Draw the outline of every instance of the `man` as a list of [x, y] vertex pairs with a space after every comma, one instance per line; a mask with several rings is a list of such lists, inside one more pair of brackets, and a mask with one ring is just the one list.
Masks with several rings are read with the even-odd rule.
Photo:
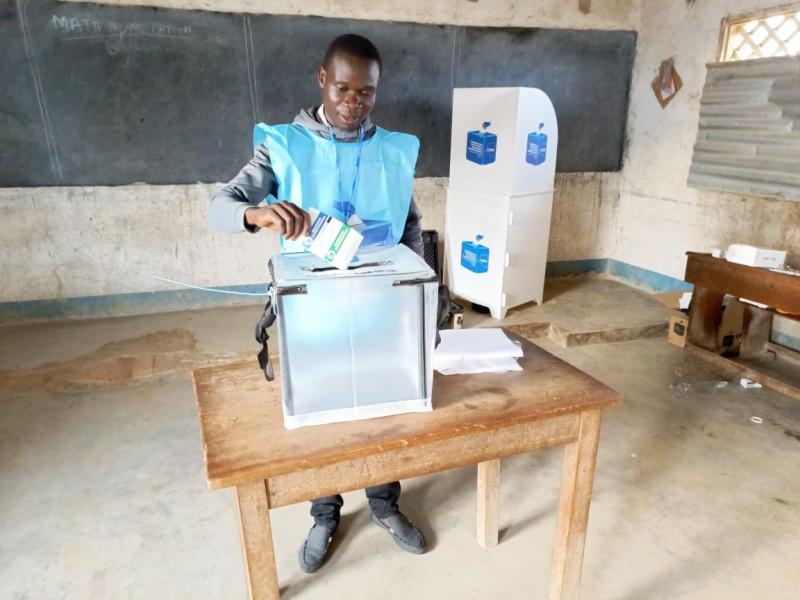
[[[422, 255], [421, 216], [411, 197], [411, 188], [419, 141], [411, 135], [389, 132], [377, 127], [370, 120], [382, 68], [379, 52], [369, 40], [359, 35], [347, 34], [336, 38], [330, 45], [318, 70], [319, 85], [322, 91], [322, 105], [301, 111], [291, 125], [261, 126], [266, 138], [247, 165], [210, 200], [208, 217], [211, 225], [225, 232], [254, 232], [264, 228], [280, 233], [283, 251], [302, 250], [300, 243], [309, 230], [308, 209], [314, 207], [346, 221], [354, 216], [361, 219], [378, 218], [390, 224], [385, 244], [402, 243]], [[393, 482], [366, 489], [373, 522], [389, 532], [400, 548], [419, 555], [425, 551], [425, 540], [421, 533], [398, 509], [400, 482]], [[302, 571], [315, 572], [323, 563], [338, 525], [343, 499], [337, 495], [313, 500], [310, 512], [315, 522], [300, 550], [299, 560]]]

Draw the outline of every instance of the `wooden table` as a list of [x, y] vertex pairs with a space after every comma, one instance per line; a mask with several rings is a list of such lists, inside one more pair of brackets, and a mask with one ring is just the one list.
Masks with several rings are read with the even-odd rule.
[[432, 411], [291, 430], [283, 427], [279, 380], [269, 385], [254, 361], [196, 370], [194, 375], [208, 485], [212, 489], [235, 486], [250, 595], [255, 599], [278, 599], [280, 595], [272, 539], [269, 509], [323, 496], [477, 463], [477, 538], [482, 547], [491, 547], [498, 542], [498, 499], [500, 458], [563, 444], [565, 452], [549, 591], [549, 599], [577, 598], [600, 428], [602, 410], [621, 402], [621, 396], [601, 383], [522, 338], [509, 334], [522, 343], [525, 358], [519, 359], [524, 371], [501, 374], [435, 376]]
[[[685, 280], [694, 284], [688, 335], [689, 342], [711, 351], [718, 351], [717, 331], [722, 315], [724, 294], [728, 294], [765, 304], [770, 308], [767, 312], [749, 305], [745, 317], [746, 323], [766, 319], [771, 320], [774, 311], [796, 320], [800, 314], [800, 277], [734, 263], [702, 253], [687, 252]], [[767, 340], [759, 340], [749, 345], [763, 345]], [[753, 348], [753, 354], [759, 349]]]
[[[746, 360], [764, 356], [768, 351], [783, 353], [769, 342], [773, 315], [778, 314], [791, 319], [800, 320], [800, 276], [792, 275], [734, 263], [702, 253], [687, 252], [685, 280], [694, 284], [687, 338], [687, 349], [696, 355], [729, 371], [758, 382], [765, 386], [800, 400], [800, 387], [761, 371], [757, 365], [749, 365], [742, 361], [729, 360], [720, 355], [734, 355]], [[743, 327], [741, 339], [734, 352], [724, 346], [718, 332], [723, 314], [723, 299], [726, 294], [747, 299], [767, 305], [766, 310], [749, 304], [744, 305]], [[797, 362], [797, 356], [789, 357], [791, 362]]]

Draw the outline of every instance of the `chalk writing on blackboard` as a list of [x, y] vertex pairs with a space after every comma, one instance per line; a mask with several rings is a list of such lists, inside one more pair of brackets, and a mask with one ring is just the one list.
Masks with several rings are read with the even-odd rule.
[[95, 39], [104, 41], [109, 54], [116, 54], [124, 49], [139, 49], [138, 39], [151, 38], [189, 39], [192, 35], [192, 28], [188, 25], [176, 25], [147, 22], [125, 22], [110, 20], [101, 20], [89, 17], [65, 16], [54, 14], [50, 22], [51, 26], [54, 30], [67, 34], [60, 40], [69, 41]]
[[101, 21], [93, 18], [71, 17], [53, 15], [51, 22], [53, 29], [67, 33], [145, 36], [176, 37], [186, 38], [191, 36], [192, 32], [191, 26], [187, 25], [182, 26], [156, 23], [137, 22]]

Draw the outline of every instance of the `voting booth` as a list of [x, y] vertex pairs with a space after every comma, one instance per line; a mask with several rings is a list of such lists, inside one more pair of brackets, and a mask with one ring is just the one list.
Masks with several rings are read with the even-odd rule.
[[552, 207], [558, 134], [555, 112], [546, 94], [535, 88], [464, 88], [454, 90], [450, 165], [445, 234], [447, 277], [451, 291], [459, 297], [489, 307], [494, 318], [503, 318], [509, 308], [532, 301], [542, 303]]
[[340, 270], [307, 252], [278, 254], [270, 260], [272, 306], [277, 317], [284, 424], [289, 428], [405, 413], [430, 411], [433, 376], [432, 358], [436, 336], [438, 281], [435, 274], [423, 259], [402, 244], [356, 258], [347, 270]]

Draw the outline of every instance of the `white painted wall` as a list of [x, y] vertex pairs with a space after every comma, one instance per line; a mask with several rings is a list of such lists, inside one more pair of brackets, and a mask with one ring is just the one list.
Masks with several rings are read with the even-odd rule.
[[557, 173], [556, 178], [548, 257], [549, 261], [574, 260], [609, 257], [614, 241], [614, 227], [615, 215], [618, 208], [621, 173]]
[[[211, 231], [204, 220], [207, 202], [216, 185], [155, 186], [139, 184], [116, 187], [0, 188], [0, 276], [0, 302], [78, 297], [161, 290], [174, 287], [145, 277], [152, 273], [205, 286], [262, 283], [266, 277], [266, 261], [277, 248], [277, 239], [270, 234], [227, 236]], [[467, 25], [617, 29], [635, 29], [638, 0], [602, 0], [587, 16], [578, 10], [578, 1], [541, 0], [536, 2], [447, 0], [433, 3], [426, 0], [356, 2], [349, 0], [225, 0], [220, 3], [200, 0], [108, 0], [107, 4], [146, 4], [166, 7], [396, 20]], [[605, 257], [613, 244], [613, 209], [618, 199], [620, 173], [599, 174], [564, 174], [557, 176], [549, 260]], [[423, 213], [425, 227], [443, 231], [446, 179], [426, 178], [415, 181], [415, 197]]]
[[[686, 251], [710, 251], [736, 242], [789, 250], [789, 263], [800, 267], [800, 203], [726, 193], [695, 190], [686, 185], [698, 125], [701, 94], [705, 81], [707, 63], [716, 61], [721, 21], [724, 17], [784, 4], [786, 0], [698, 0], [691, 6], [679, 1], [641, 0], [639, 33], [628, 121], [628, 146], [625, 157], [618, 208], [613, 217], [615, 222], [610, 257], [681, 279], [685, 272]], [[665, 110], [660, 108], [650, 87], [661, 60], [675, 58], [675, 66], [685, 86]], [[774, 331], [800, 339], [800, 323], [777, 317]]]
[[[278, 236], [266, 231], [255, 234], [228, 235], [215, 232], [206, 223], [206, 208], [209, 197], [220, 184], [157, 186], [139, 184], [127, 186], [101, 187], [0, 188], [0, 271], [3, 275], [0, 302], [77, 297], [170, 289], [175, 287], [147, 277], [152, 274], [204, 286], [220, 286], [266, 282], [266, 260], [278, 250]], [[562, 260], [603, 256], [610, 243], [610, 213], [618, 197], [619, 173], [599, 174], [559, 174], [557, 180], [550, 248], [551, 259]], [[423, 227], [444, 232], [445, 191], [448, 178], [422, 178], [415, 181], [414, 197], [423, 213]]]
[[[268, 231], [251, 234], [227, 235], [212, 230], [206, 223], [207, 201], [220, 184], [157, 186], [137, 184], [128, 186], [100, 187], [5, 188], [0, 191], [0, 265], [4, 278], [0, 293], [2, 302], [77, 297], [170, 289], [176, 287], [150, 278], [152, 274], [205, 287], [267, 282], [267, 261], [279, 248], [278, 236]], [[444, 226], [444, 179], [428, 178], [416, 181], [415, 195], [425, 216], [425, 224]]]
[[[716, 61], [721, 20], [726, 16], [782, 4], [782, 0], [699, 0], [689, 7], [685, 2], [648, 0], [641, 3], [638, 46], [634, 70], [628, 125], [628, 147], [626, 152], [611, 257], [678, 278], [684, 275], [686, 250], [709, 251], [736, 243], [747, 243], [789, 250], [794, 264], [800, 264], [800, 203], [691, 189], [686, 184], [697, 129], [701, 92], [705, 81], [706, 63]], [[661, 61], [674, 56], [676, 67], [685, 86], [666, 109], [661, 109], [649, 87]]]

